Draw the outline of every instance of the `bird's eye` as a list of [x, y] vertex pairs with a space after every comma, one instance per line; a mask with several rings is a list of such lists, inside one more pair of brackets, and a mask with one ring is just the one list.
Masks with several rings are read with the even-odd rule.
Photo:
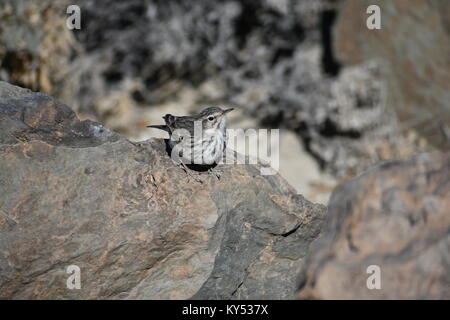
[[213, 121], [214, 119], [214, 117], [213, 116], [209, 116], [207, 119], [210, 121]]

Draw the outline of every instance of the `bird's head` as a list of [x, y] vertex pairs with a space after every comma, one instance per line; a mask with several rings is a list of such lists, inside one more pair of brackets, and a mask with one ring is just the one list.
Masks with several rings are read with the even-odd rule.
[[199, 115], [200, 120], [201, 118], [203, 130], [204, 129], [225, 129], [226, 121], [226, 114], [231, 111], [233, 110], [233, 108], [223, 109], [222, 109], [218, 107], [208, 107], [201, 111]]

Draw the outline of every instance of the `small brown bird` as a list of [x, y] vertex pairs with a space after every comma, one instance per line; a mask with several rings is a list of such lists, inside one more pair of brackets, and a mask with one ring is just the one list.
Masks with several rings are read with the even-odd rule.
[[150, 125], [149, 128], [156, 128], [168, 132], [170, 137], [169, 144], [172, 150], [171, 156], [174, 161], [181, 164], [187, 173], [186, 164], [209, 165], [217, 164], [222, 158], [223, 152], [226, 147], [226, 114], [234, 109], [232, 108], [226, 109], [222, 109], [218, 107], [208, 107], [195, 116], [175, 116], [171, 114], [166, 114], [163, 118], [166, 124], [162, 125]]

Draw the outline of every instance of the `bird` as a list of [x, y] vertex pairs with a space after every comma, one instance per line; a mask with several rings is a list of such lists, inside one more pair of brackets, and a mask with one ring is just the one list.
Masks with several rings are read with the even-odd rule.
[[163, 118], [165, 124], [161, 125], [149, 125], [148, 128], [154, 128], [163, 130], [169, 133], [169, 144], [171, 151], [171, 157], [176, 163], [181, 165], [187, 174], [189, 169], [185, 165], [193, 164], [205, 166], [211, 166], [207, 171], [214, 173], [212, 166], [219, 163], [222, 158], [227, 143], [226, 124], [226, 115], [235, 108], [224, 109], [214, 106], [203, 109], [199, 114], [191, 116], [177, 116], [170, 114], [166, 114]]

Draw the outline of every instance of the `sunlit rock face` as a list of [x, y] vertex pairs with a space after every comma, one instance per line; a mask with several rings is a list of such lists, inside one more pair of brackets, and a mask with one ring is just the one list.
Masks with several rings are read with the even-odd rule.
[[[193, 179], [171, 161], [164, 139], [152, 139], [134, 144], [121, 135], [91, 120], [80, 121], [69, 107], [49, 96], [0, 82], [0, 299], [186, 299], [192, 297], [206, 299], [281, 299], [294, 297], [297, 277], [310, 243], [320, 234], [325, 207], [311, 203], [299, 194], [279, 175], [261, 176], [258, 165], [223, 164], [220, 180], [207, 172], [193, 172], [198, 178]], [[81, 273], [81, 291], [67, 287], [69, 266], [78, 266]]]
[[450, 293], [450, 196], [450, 153], [433, 152], [419, 154], [405, 161], [388, 162], [374, 168], [336, 188], [331, 197], [321, 237], [311, 247], [305, 266], [301, 271], [299, 298], [316, 299], [450, 299]]

